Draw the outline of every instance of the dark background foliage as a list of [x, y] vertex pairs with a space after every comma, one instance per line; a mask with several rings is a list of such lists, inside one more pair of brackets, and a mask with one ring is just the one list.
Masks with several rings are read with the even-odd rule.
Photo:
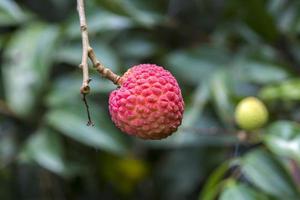
[[[0, 199], [157, 199], [241, 200], [288, 199], [299, 199], [300, 129], [299, 122], [300, 78], [300, 2], [296, 0], [152, 0], [88, 0], [86, 7], [90, 39], [99, 59], [117, 73], [121, 74], [131, 66], [140, 63], [155, 63], [163, 66], [175, 75], [182, 89], [186, 105], [184, 120], [179, 130], [169, 138], [159, 141], [145, 141], [127, 136], [114, 127], [107, 110], [108, 93], [115, 88], [113, 84], [103, 79], [92, 69], [92, 92], [88, 98], [95, 127], [86, 127], [87, 116], [80, 96], [81, 70], [77, 67], [81, 59], [81, 40], [75, 0], [0, 0]], [[238, 101], [248, 96], [257, 96], [265, 102], [270, 112], [270, 120], [267, 126], [253, 134], [259, 141], [240, 142], [237, 137], [239, 131], [234, 122], [234, 109]]]

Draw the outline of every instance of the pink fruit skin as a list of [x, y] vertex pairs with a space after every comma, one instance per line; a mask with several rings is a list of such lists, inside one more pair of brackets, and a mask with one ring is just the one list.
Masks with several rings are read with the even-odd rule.
[[179, 85], [170, 72], [154, 64], [141, 64], [132, 67], [125, 73], [121, 79], [119, 88], [111, 92], [109, 99], [109, 110], [113, 121], [117, 127], [127, 134], [136, 136], [143, 139], [161, 139], [170, 135], [176, 131], [182, 120], [184, 109], [184, 103]]

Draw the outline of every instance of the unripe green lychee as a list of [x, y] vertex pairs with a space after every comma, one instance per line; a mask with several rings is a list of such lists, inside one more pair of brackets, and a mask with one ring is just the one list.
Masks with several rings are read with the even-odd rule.
[[176, 80], [170, 72], [159, 66], [152, 64], [140, 64], [129, 69], [120, 79], [120, 87], [111, 93], [109, 99], [109, 109], [113, 122], [125, 133], [145, 139], [161, 139], [170, 135], [176, 131], [182, 120], [184, 108], [184, 102], [182, 97], [180, 88]]
[[236, 122], [239, 126], [241, 128], [248, 131], [255, 130], [263, 126], [268, 120], [268, 112], [266, 106], [258, 99], [254, 97], [248, 97], [239, 102], [239, 103], [236, 108], [235, 114], [235, 118]]

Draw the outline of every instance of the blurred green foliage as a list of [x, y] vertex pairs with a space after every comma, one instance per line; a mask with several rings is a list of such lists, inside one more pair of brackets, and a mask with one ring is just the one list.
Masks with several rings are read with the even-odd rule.
[[[86, 11], [91, 44], [100, 60], [120, 75], [131, 66], [140, 63], [155, 63], [163, 66], [175, 75], [182, 89], [186, 105], [183, 123], [177, 133], [162, 141], [145, 141], [127, 136], [115, 127], [110, 119], [107, 107], [108, 94], [116, 87], [111, 83], [103, 79], [92, 69], [91, 93], [88, 98], [95, 127], [87, 127], [85, 108], [80, 96], [81, 70], [77, 67], [81, 59], [81, 40], [75, 0], [0, 0], [0, 195], [0, 199], [147, 199], [251, 200], [284, 199], [295, 200], [300, 198], [300, 111], [300, 4], [299, 0], [193, 0], [188, 1], [176, 0], [86, 0]], [[234, 121], [234, 109], [239, 100], [248, 96], [257, 96], [265, 102], [270, 112], [271, 119], [266, 127], [253, 134], [256, 138], [256, 143], [240, 141], [236, 135], [240, 132]]]

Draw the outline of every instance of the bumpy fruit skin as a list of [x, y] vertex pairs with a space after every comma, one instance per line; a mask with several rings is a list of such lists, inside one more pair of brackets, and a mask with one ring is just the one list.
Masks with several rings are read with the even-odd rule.
[[161, 139], [170, 135], [176, 131], [182, 120], [184, 109], [184, 103], [178, 83], [171, 73], [159, 66], [152, 64], [140, 64], [129, 69], [120, 79], [120, 86], [121, 87], [111, 92], [109, 99], [109, 110], [113, 121], [117, 127], [127, 134], [136, 136], [143, 139]]
[[236, 109], [235, 116], [236, 121], [239, 126], [243, 129], [248, 131], [255, 130], [263, 126], [268, 120], [268, 112], [266, 106], [258, 99], [254, 97], [250, 97], [243, 99], [238, 105]]

